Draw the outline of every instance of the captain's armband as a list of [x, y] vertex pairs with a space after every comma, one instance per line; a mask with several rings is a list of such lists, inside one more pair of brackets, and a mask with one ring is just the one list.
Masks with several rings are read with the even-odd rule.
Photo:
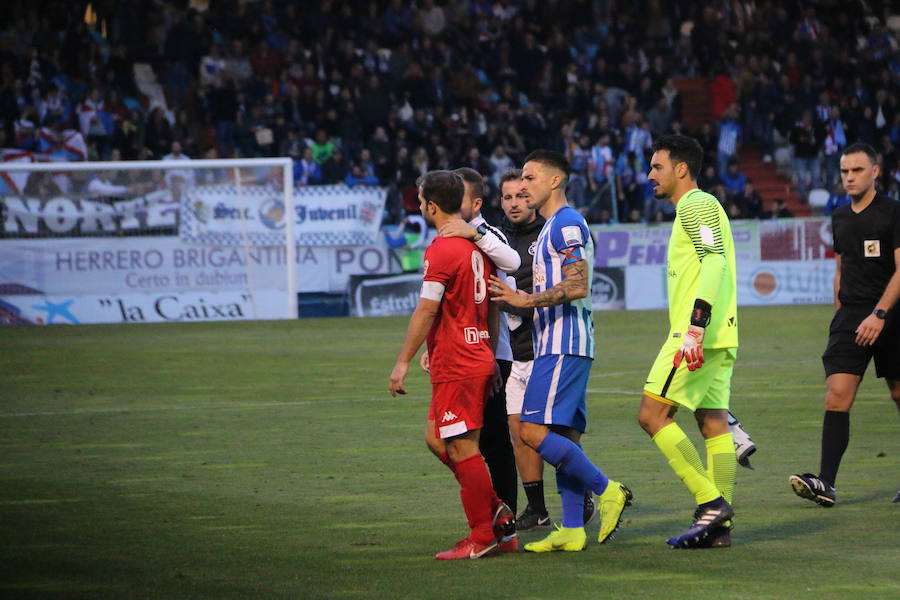
[[706, 328], [709, 324], [711, 319], [711, 312], [712, 306], [707, 302], [699, 298], [695, 300], [694, 307], [691, 314], [690, 324], [694, 326]]
[[437, 302], [441, 301], [445, 290], [445, 286], [439, 282], [435, 281], [423, 281], [420, 297]]

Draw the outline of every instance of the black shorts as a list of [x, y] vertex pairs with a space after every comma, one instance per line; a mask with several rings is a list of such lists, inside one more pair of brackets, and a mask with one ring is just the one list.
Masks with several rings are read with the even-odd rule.
[[830, 326], [828, 344], [822, 358], [826, 376], [836, 373], [847, 373], [863, 377], [870, 360], [874, 357], [877, 377], [900, 381], [900, 310], [896, 307], [889, 312], [883, 329], [873, 346], [861, 346], [856, 343], [856, 329], [867, 316], [872, 313], [874, 306], [842, 306], [835, 314]]

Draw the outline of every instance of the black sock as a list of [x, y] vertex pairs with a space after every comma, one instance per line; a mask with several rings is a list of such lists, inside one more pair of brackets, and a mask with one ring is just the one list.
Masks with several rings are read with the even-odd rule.
[[849, 439], [849, 413], [840, 411], [825, 411], [822, 433], [821, 457], [819, 478], [833, 487], [842, 457], [848, 445]]
[[723, 507], [726, 502], [722, 496], [715, 499], [698, 505], [698, 507], [705, 509], [708, 508], [714, 508]]
[[541, 517], [547, 516], [548, 513], [545, 505], [543, 480], [528, 482], [523, 482], [523, 487], [527, 497], [529, 507]]
[[[483, 423], [480, 439], [480, 448], [489, 469], [494, 489], [501, 500], [515, 513], [517, 508], [518, 479], [514, 454], [509, 434], [505, 395], [502, 388], [499, 392], [488, 397], [485, 405]], [[511, 363], [504, 361], [498, 361], [505, 379], [508, 375]]]

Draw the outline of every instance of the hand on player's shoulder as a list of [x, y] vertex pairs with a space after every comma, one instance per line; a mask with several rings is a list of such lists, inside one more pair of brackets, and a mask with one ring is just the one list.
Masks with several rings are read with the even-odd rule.
[[474, 228], [462, 219], [456, 219], [448, 222], [443, 225], [438, 232], [440, 236], [447, 238], [452, 237], [460, 237], [468, 239], [473, 238], [476, 232]]

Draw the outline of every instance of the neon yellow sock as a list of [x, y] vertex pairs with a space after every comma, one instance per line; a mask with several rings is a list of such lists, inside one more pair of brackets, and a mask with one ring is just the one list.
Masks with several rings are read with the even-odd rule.
[[735, 484], [737, 463], [732, 434], [730, 432], [713, 438], [706, 439], [708, 476], [714, 483], [727, 502], [732, 503]]
[[652, 438], [660, 450], [667, 459], [671, 467], [691, 492], [694, 496], [698, 505], [716, 499], [721, 495], [715, 484], [709, 478], [703, 468], [699, 454], [693, 444], [687, 437], [679, 426], [674, 422], [659, 430]]

